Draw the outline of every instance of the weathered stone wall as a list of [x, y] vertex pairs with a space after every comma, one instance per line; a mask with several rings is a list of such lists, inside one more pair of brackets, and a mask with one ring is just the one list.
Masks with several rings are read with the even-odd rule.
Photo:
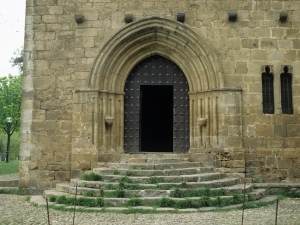
[[[20, 168], [21, 185], [27, 187], [47, 188], [52, 187], [58, 182], [69, 180], [72, 172], [74, 176], [97, 165], [99, 161], [119, 160], [122, 149], [113, 147], [122, 145], [122, 132], [116, 133], [123, 128], [122, 117], [116, 117], [114, 125], [108, 128], [105, 122], [105, 117], [122, 113], [122, 93], [109, 93], [110, 90], [92, 89], [89, 81], [97, 59], [104, 54], [105, 44], [118, 32], [129, 26], [124, 21], [124, 14], [133, 14], [133, 22], [154, 16], [176, 22], [176, 14], [183, 11], [186, 15], [185, 26], [198, 34], [217, 57], [220, 65], [216, 70], [224, 83], [218, 85], [221, 91], [191, 94], [190, 98], [200, 99], [204, 96], [218, 98], [218, 111], [211, 117], [214, 123], [200, 128], [195, 121], [191, 140], [192, 152], [200, 159], [214, 160], [214, 165], [225, 171], [236, 173], [245, 173], [245, 177], [266, 181], [300, 181], [299, 141], [300, 121], [300, 80], [299, 76], [300, 62], [300, 1], [280, 0], [276, 1], [252, 0], [194, 0], [188, 1], [176, 0], [168, 1], [154, 0], [150, 1], [116, 0], [27, 0], [22, 116]], [[261, 82], [262, 66], [271, 65], [274, 74], [275, 106], [275, 115], [262, 114], [262, 91]], [[280, 85], [280, 75], [283, 66], [291, 66], [293, 70], [293, 115], [282, 115], [281, 110]], [[238, 18], [236, 22], [228, 22], [228, 11], [237, 11]], [[282, 10], [288, 12], [288, 19], [286, 23], [279, 22], [279, 15]], [[85, 20], [81, 25], [75, 22], [75, 15], [83, 15]], [[208, 131], [210, 135], [205, 138], [205, 147], [201, 141]], [[165, 38], [166, 47], [172, 39]], [[196, 120], [201, 116], [199, 112], [192, 120]], [[99, 84], [103, 85], [107, 80], [100, 80]], [[110, 105], [105, 111], [100, 111]], [[123, 68], [135, 66], [128, 65]], [[203, 73], [208, 69], [204, 68]]]
[[22, 106], [21, 143], [20, 162], [20, 168], [21, 186], [28, 187], [42, 188], [54, 187], [57, 182], [69, 180], [70, 174], [72, 116], [73, 98], [73, 91], [76, 84], [74, 71], [75, 63], [75, 28], [76, 24], [74, 18], [76, 7], [73, 1], [41, 0], [37, 1], [31, 0], [27, 0], [26, 7], [26, 25], [24, 51], [23, 101]]

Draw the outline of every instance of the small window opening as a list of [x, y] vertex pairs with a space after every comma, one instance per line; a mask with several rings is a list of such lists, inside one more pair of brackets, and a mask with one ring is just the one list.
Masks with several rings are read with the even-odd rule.
[[262, 73], [262, 86], [263, 104], [263, 113], [268, 114], [274, 114], [274, 99], [273, 80], [273, 75], [274, 74], [270, 73], [270, 67], [268, 66], [265, 67], [265, 71], [266, 72]]
[[281, 75], [281, 99], [282, 113], [285, 114], [293, 114], [292, 94], [292, 75], [289, 71], [288, 65], [283, 68], [283, 72]]

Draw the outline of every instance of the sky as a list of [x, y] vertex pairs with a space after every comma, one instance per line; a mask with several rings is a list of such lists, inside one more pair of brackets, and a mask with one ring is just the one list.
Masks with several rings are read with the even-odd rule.
[[10, 74], [15, 75], [21, 74], [20, 73], [17, 67], [13, 68], [9, 60], [15, 55], [13, 54], [17, 49], [21, 49], [24, 44], [24, 38], [25, 16], [25, 10], [26, 0], [0, 0], [0, 77], [6, 76]]

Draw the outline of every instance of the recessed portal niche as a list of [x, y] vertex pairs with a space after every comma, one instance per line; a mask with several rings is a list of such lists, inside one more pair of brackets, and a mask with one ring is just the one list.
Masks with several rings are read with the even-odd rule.
[[189, 149], [189, 98], [188, 94], [189, 88], [186, 78], [181, 69], [174, 63], [170, 60], [159, 55], [155, 55], [145, 59], [136, 65], [127, 78], [125, 85], [124, 116], [124, 149], [127, 153], [150, 152], [164, 152], [187, 153]]

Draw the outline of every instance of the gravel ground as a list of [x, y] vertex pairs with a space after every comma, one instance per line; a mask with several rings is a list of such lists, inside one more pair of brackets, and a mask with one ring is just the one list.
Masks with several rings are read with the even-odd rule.
[[[105, 213], [76, 213], [75, 224], [80, 225], [96, 225], [94, 224], [109, 225], [116, 224], [129, 225], [166, 224], [175, 225], [202, 224], [209, 225], [213, 224], [218, 225], [230, 225], [241, 224], [241, 210], [231, 210], [233, 211], [215, 212], [192, 213], [172, 214], [131, 214], [127, 215], [123, 214]], [[47, 224], [47, 216], [45, 207], [36, 207], [25, 201], [25, 196], [7, 195], [0, 195], [0, 225], [13, 224], [17, 225], [24, 224], [28, 224], [32, 225], [41, 224]], [[278, 224], [283, 225], [300, 225], [300, 199], [285, 199], [279, 203]], [[249, 209], [245, 210], [244, 221], [244, 225], [255, 224], [275, 224], [275, 205], [255, 209]], [[50, 216], [51, 224], [58, 225], [72, 225], [73, 213], [55, 210], [50, 209]]]

